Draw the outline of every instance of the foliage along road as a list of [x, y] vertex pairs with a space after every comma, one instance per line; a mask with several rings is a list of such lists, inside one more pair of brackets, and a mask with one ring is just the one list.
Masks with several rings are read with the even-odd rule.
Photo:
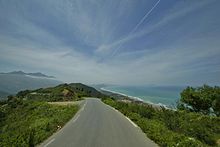
[[53, 135], [40, 145], [46, 147], [59, 147], [63, 146], [68, 147], [149, 147], [158, 146], [154, 142], [147, 138], [145, 134], [141, 130], [140, 128], [129, 119], [119, 112], [113, 108], [105, 104], [101, 100], [94, 98], [86, 98], [84, 104], [77, 114], [59, 131]]

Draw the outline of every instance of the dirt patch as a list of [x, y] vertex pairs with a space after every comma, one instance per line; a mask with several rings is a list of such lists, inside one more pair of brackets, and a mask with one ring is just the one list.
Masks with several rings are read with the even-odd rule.
[[57, 105], [71, 105], [78, 104], [76, 102], [72, 101], [69, 101], [65, 102], [48, 102], [48, 104]]
[[55, 102], [48, 102], [48, 104], [57, 105], [65, 105], [63, 106], [68, 105], [81, 105], [84, 100], [79, 100], [81, 101], [69, 101]]

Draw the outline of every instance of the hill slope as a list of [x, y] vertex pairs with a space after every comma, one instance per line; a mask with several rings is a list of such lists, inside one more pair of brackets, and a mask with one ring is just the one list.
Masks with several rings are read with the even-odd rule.
[[83, 96], [83, 95], [87, 96], [88, 95], [90, 97], [103, 97], [104, 95], [100, 92], [94, 88], [83, 84], [81, 83], [72, 83], [68, 85], [75, 91]]
[[35, 90], [27, 90], [18, 92], [17, 97], [22, 98], [40, 101], [62, 101], [77, 100], [82, 98], [80, 97], [98, 97], [100, 98], [106, 96], [104, 95], [95, 89], [86, 85], [79, 83], [72, 83], [70, 84], [61, 84], [57, 86], [53, 87], [46, 88], [42, 88]]

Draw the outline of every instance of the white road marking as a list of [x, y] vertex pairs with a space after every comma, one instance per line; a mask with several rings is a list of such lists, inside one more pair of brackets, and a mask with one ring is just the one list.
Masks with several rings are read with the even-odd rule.
[[80, 112], [83, 111], [87, 103], [87, 101], [86, 101], [82, 108], [81, 107]]
[[117, 110], [115, 108], [110, 106], [111, 105], [107, 105], [110, 109], [115, 110]]
[[[127, 117], [125, 115], [125, 117], [134, 127], [138, 127], [134, 122]], [[120, 113], [122, 113], [116, 109], [115, 108], [108, 105], [106, 106], [110, 107], [113, 111], [114, 110]], [[122, 115], [124, 116], [123, 113]]]
[[83, 107], [83, 109], [84, 109], [87, 103], [87, 101], [86, 101]]
[[46, 147], [54, 141], [55, 139], [53, 137], [53, 139], [49, 141], [46, 145], [43, 146]]
[[108, 105], [110, 108], [118, 112], [120, 112], [118, 110], [113, 107], [112, 107]]
[[[49, 141], [46, 145], [43, 146], [46, 147], [50, 144], [56, 139], [54, 137], [53, 139]], [[86, 106], [87, 102], [87, 100], [81, 109], [80, 112], [83, 111], [85, 106]], [[78, 114], [73, 121], [74, 122], [79, 118], [80, 114]]]
[[80, 111], [83, 111], [84, 110], [84, 106], [83, 106]]
[[120, 112], [118, 110], [114, 108], [115, 111]]
[[80, 114], [84, 109], [87, 103], [87, 101], [86, 101], [82, 108], [79, 110], [78, 114], [73, 121], [74, 122], [79, 118]]
[[80, 114], [78, 115], [77, 115], [75, 119], [72, 121], [74, 122], [79, 118]]
[[138, 127], [136, 124], [127, 117], [126, 118], [133, 126]]

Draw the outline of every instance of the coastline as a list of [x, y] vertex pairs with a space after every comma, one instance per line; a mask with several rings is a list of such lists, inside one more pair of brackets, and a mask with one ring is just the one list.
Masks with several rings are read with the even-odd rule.
[[167, 105], [160, 103], [156, 104], [149, 101], [145, 101], [142, 99], [141, 98], [128, 95], [127, 95], [123, 93], [118, 92], [106, 89], [103, 87], [99, 89], [101, 90], [101, 91], [108, 95], [115, 97], [120, 100], [128, 100], [132, 102], [140, 103], [149, 105], [156, 108], [160, 108], [162, 107], [167, 109], [171, 109], [173, 108], [169, 108]]
[[122, 93], [110, 90], [108, 90], [104, 88], [99, 88], [103, 91], [105, 91], [116, 94], [126, 97], [139, 101], [144, 102], [141, 98], [127, 95]]

